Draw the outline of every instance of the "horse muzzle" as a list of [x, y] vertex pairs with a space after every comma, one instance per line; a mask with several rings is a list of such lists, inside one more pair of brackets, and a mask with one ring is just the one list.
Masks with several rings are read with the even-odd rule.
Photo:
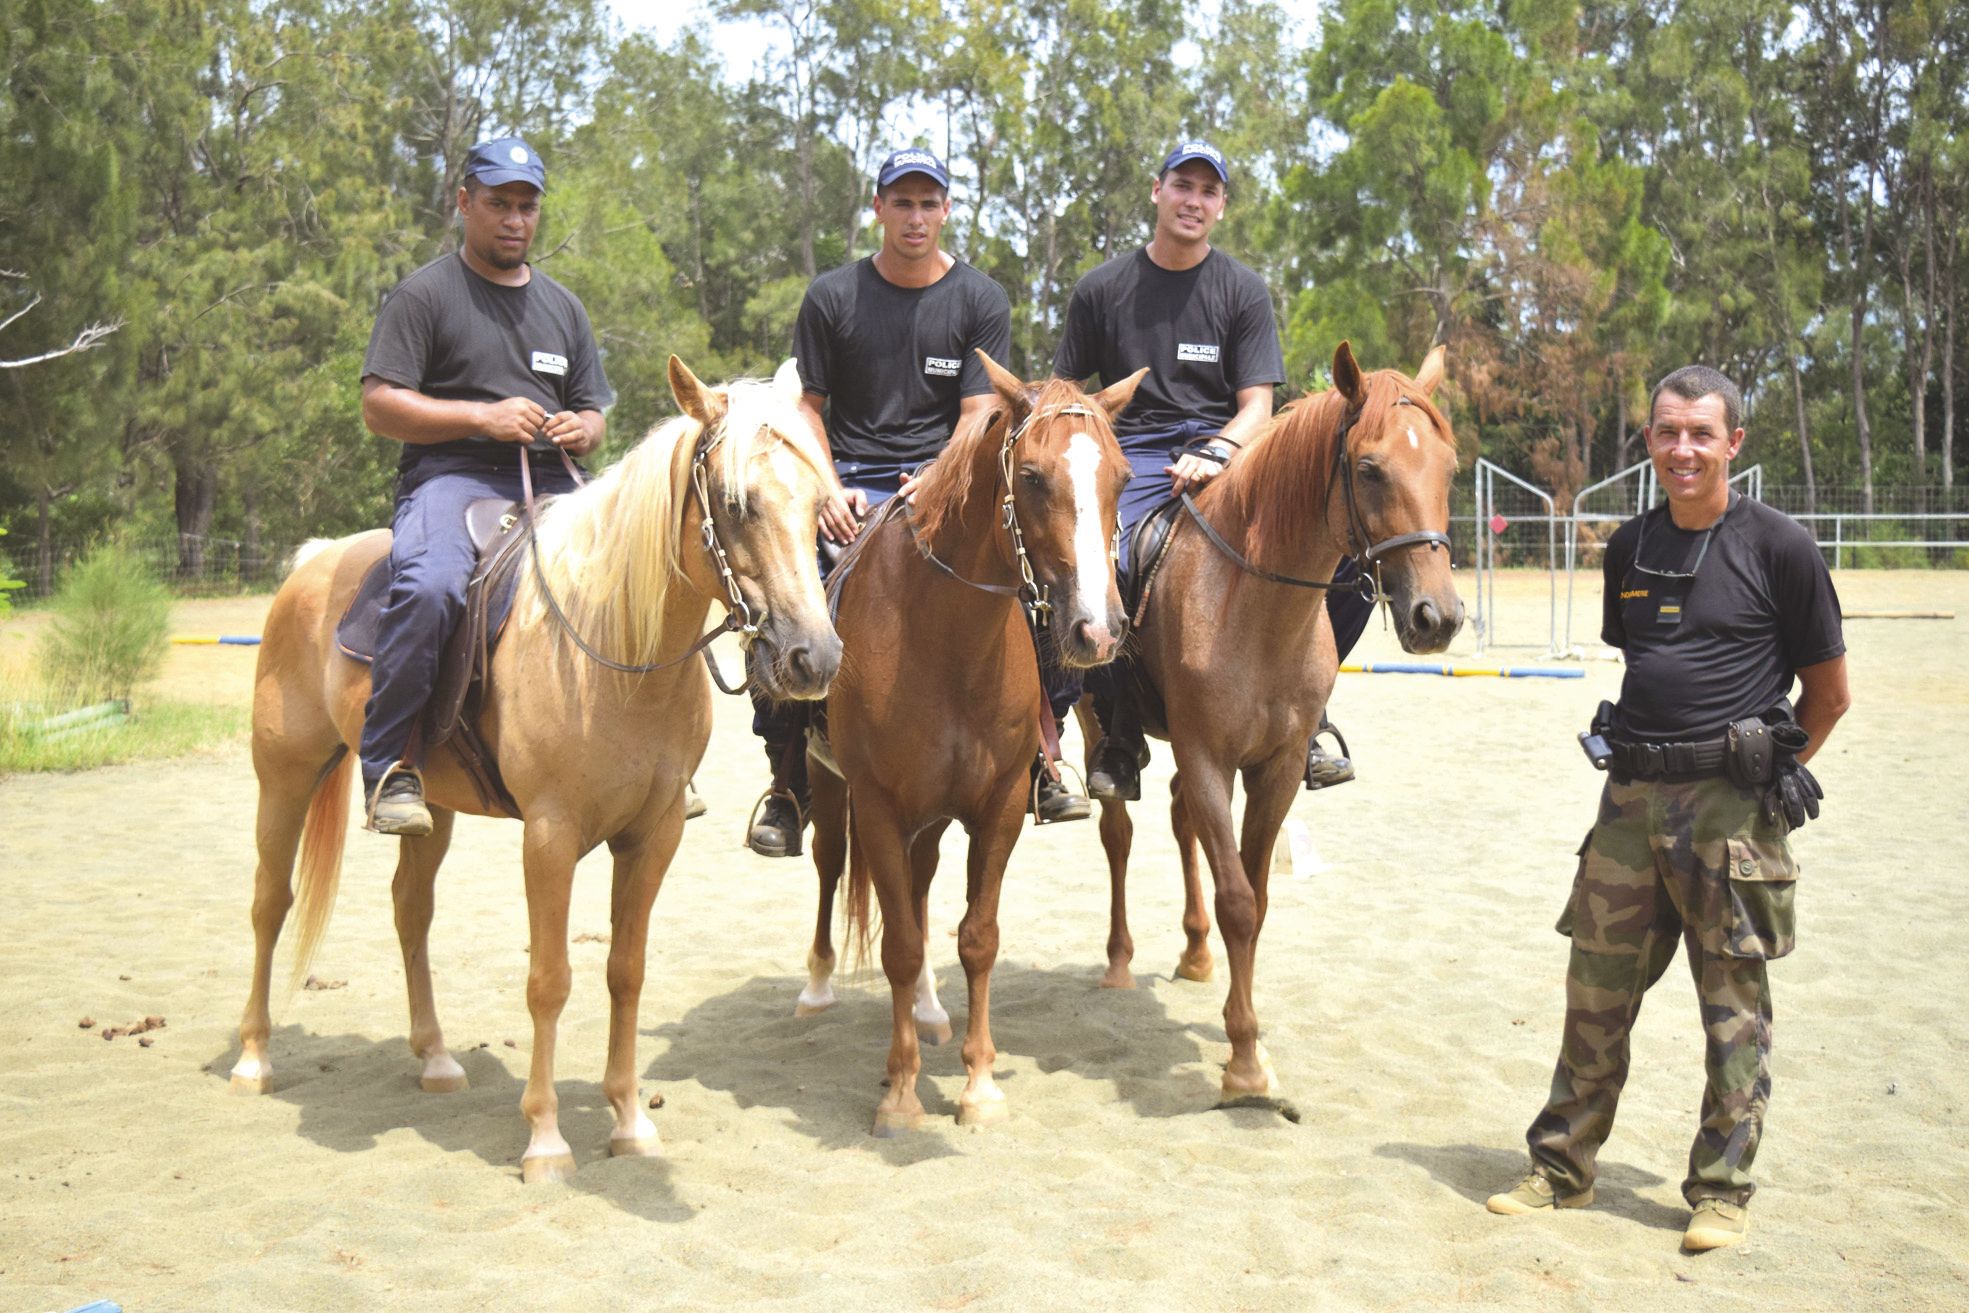
[[774, 701], [811, 701], [823, 698], [839, 668], [842, 654], [842, 643], [830, 627], [815, 633], [797, 631], [783, 635], [763, 631], [749, 649], [747, 659], [749, 676]]
[[1419, 597], [1395, 599], [1391, 604], [1396, 611], [1397, 634], [1405, 651], [1417, 654], [1437, 653], [1446, 649], [1459, 631], [1464, 619], [1464, 607], [1460, 598], [1452, 591], [1445, 600], [1426, 594]]

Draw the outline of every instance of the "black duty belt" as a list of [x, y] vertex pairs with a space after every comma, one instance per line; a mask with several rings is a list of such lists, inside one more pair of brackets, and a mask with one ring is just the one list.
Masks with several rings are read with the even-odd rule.
[[1611, 751], [1610, 768], [1615, 772], [1635, 779], [1686, 782], [1725, 775], [1726, 738], [1720, 737], [1697, 742], [1650, 743], [1608, 740]]

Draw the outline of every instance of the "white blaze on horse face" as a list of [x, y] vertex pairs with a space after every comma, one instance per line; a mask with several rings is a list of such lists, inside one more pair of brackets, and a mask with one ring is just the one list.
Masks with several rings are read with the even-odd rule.
[[1101, 460], [1100, 445], [1087, 433], [1075, 433], [1069, 442], [1066, 457], [1074, 495], [1075, 517], [1073, 533], [1077, 595], [1083, 617], [1099, 627], [1107, 624], [1106, 598], [1109, 580], [1108, 547], [1102, 531], [1097, 483]]
[[1419, 438], [1413, 426], [1411, 424], [1407, 430], [1408, 439], [1412, 449], [1419, 449]]

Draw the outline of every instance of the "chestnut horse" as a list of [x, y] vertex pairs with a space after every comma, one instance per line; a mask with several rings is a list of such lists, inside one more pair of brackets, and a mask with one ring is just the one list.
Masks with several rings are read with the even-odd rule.
[[966, 419], [910, 497], [865, 530], [843, 568], [836, 625], [844, 646], [843, 666], [826, 702], [833, 761], [810, 757], [820, 903], [802, 1014], [832, 1004], [830, 921], [835, 888], [852, 850], [848, 911], [865, 945], [870, 883], [880, 901], [882, 966], [892, 989], [893, 1025], [886, 1092], [875, 1113], [874, 1134], [891, 1135], [920, 1126], [924, 1111], [915, 1089], [921, 1056], [913, 1006], [926, 966], [926, 904], [942, 834], [954, 819], [968, 832], [967, 912], [958, 926], [958, 949], [968, 980], [969, 1008], [962, 1058], [969, 1077], [957, 1105], [960, 1124], [987, 1123], [1005, 1116], [1004, 1096], [993, 1082], [988, 989], [998, 944], [997, 910], [1003, 870], [1023, 825], [1043, 696], [1023, 603], [1037, 601], [1062, 660], [1081, 669], [1112, 660], [1125, 624], [1111, 563], [1119, 494], [1129, 472], [1109, 422], [1130, 400], [1144, 370], [1089, 398], [1072, 382], [1026, 385], [979, 352], [998, 396], [992, 408]]
[[[796, 407], [800, 388], [790, 360], [774, 380], [707, 388], [673, 356], [669, 381], [683, 415], [656, 428], [605, 474], [539, 507], [533, 566], [522, 566], [511, 619], [496, 650], [478, 724], [524, 824], [523, 855], [530, 938], [527, 1001], [534, 1025], [530, 1070], [521, 1105], [531, 1130], [521, 1169], [525, 1181], [565, 1178], [576, 1165], [558, 1126], [553, 1064], [558, 1019], [570, 988], [566, 921], [576, 860], [604, 841], [614, 854], [613, 927], [607, 970], [612, 1010], [603, 1090], [614, 1108], [611, 1154], [654, 1155], [659, 1137], [640, 1106], [634, 1048], [650, 908], [682, 834], [685, 786], [704, 752], [712, 719], [707, 673], [694, 648], [714, 599], [741, 621], [750, 676], [782, 698], [823, 696], [839, 661], [813, 554], [818, 507], [836, 484]], [[368, 668], [339, 651], [335, 630], [365, 573], [391, 546], [388, 531], [331, 542], [298, 565], [273, 601], [258, 658], [252, 744], [259, 785], [254, 968], [232, 1088], [258, 1094], [270, 1086], [268, 995], [274, 946], [294, 897], [289, 881], [300, 845], [298, 981], [325, 929], [338, 883], [354, 756], [370, 685]], [[424, 777], [435, 828], [429, 836], [402, 839], [393, 889], [410, 1002], [410, 1043], [430, 1092], [464, 1089], [465, 1072], [446, 1050], [435, 1011], [426, 946], [435, 880], [458, 811], [488, 815], [455, 754], [441, 746], [428, 759]], [[624, 667], [616, 670], [577, 648], [581, 643]]]
[[[1320, 723], [1339, 665], [1321, 587], [1286, 584], [1330, 581], [1343, 556], [1354, 556], [1392, 611], [1402, 647], [1417, 653], [1444, 649], [1461, 626], [1463, 608], [1452, 583], [1447, 530], [1456, 447], [1448, 421], [1428, 398], [1442, 379], [1444, 348], [1432, 351], [1413, 380], [1392, 369], [1363, 376], [1344, 341], [1333, 358], [1334, 388], [1287, 406], [1194, 500], [1194, 518], [1178, 518], [1133, 636], [1134, 660], [1164, 702], [1159, 735], [1169, 739], [1176, 764], [1170, 815], [1186, 881], [1185, 948], [1177, 974], [1207, 981], [1212, 967], [1195, 849], [1200, 840], [1215, 884], [1217, 916], [1232, 969], [1224, 1017], [1233, 1053], [1222, 1080], [1225, 1097], [1275, 1094], [1276, 1078], [1260, 1044], [1252, 996], [1255, 948], [1266, 914], [1268, 874], [1278, 831], [1301, 783], [1308, 739]], [[1124, 802], [1103, 803], [1100, 832], [1111, 870], [1111, 923], [1105, 986], [1133, 987], [1124, 889], [1133, 827]], [[1246, 793], [1241, 839], [1232, 822], [1232, 774], [1241, 774]]]

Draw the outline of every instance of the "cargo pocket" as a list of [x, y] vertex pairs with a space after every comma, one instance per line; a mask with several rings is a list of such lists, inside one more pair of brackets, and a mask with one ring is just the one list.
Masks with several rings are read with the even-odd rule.
[[1576, 916], [1575, 908], [1579, 897], [1585, 868], [1586, 852], [1591, 842], [1593, 832], [1590, 828], [1576, 852], [1577, 859], [1575, 876], [1570, 893], [1554, 928], [1557, 933], [1570, 938], [1573, 933]]
[[1795, 906], [1796, 866], [1782, 840], [1730, 839], [1726, 842], [1729, 865], [1724, 878], [1723, 938], [1720, 950], [1722, 956], [1741, 959], [1774, 960], [1788, 955], [1795, 948]]

